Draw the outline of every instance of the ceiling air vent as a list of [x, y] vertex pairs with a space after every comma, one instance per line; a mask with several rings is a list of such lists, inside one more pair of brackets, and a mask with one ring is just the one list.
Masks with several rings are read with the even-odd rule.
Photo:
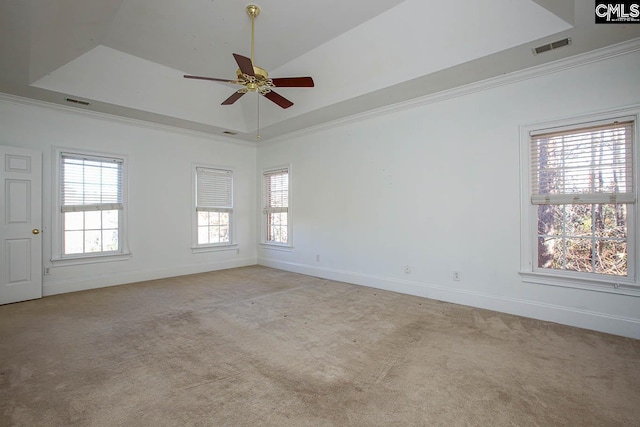
[[562, 47], [567, 46], [571, 44], [571, 38], [566, 38], [561, 40], [540, 46], [533, 49], [533, 54], [535, 55]]
[[228, 131], [223, 131], [224, 134], [231, 135], [237, 135], [237, 133], [236, 132]]
[[90, 104], [89, 102], [76, 99], [72, 98], [66, 98], [65, 100], [68, 102], [77, 104], [85, 106], [91, 105]]

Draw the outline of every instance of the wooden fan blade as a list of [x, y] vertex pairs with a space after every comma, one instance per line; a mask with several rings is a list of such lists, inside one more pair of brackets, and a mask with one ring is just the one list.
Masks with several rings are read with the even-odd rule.
[[239, 99], [246, 93], [244, 92], [236, 92], [233, 94], [228, 98], [224, 101], [223, 101], [221, 105], [230, 105], [234, 103]]
[[273, 78], [272, 81], [276, 87], [314, 87], [314, 80], [310, 77], [287, 77], [285, 78]]
[[251, 59], [235, 53], [233, 55], [242, 73], [251, 76], [255, 76], [253, 66]]
[[275, 92], [271, 91], [263, 95], [267, 98], [284, 109], [291, 107], [294, 103], [285, 98]]
[[190, 79], [196, 79], [213, 81], [217, 81], [229, 83], [234, 84], [238, 84], [239, 82], [235, 80], [224, 79], [218, 78], [199, 76], [185, 75], [182, 77]]

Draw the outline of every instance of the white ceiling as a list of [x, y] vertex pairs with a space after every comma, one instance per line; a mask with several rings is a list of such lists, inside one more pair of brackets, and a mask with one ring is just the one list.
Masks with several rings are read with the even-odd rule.
[[[270, 77], [313, 76], [315, 88], [279, 88], [275, 90], [296, 104], [285, 111], [256, 93], [249, 93], [231, 106], [219, 105], [239, 87], [224, 83], [184, 79], [183, 73], [233, 79], [237, 66], [231, 53], [250, 56], [251, 20], [244, 10], [247, 4], [231, 0], [2, 0], [0, 7], [0, 92], [217, 134], [227, 131], [237, 132], [236, 138], [254, 142], [258, 123], [263, 140], [347, 116], [585, 52], [640, 36], [640, 25], [595, 25], [591, 0], [493, 0], [489, 3], [475, 0], [460, 0], [454, 3], [431, 0], [328, 0], [318, 1], [264, 0], [256, 2], [263, 10], [256, 19], [255, 65], [268, 69]], [[531, 48], [571, 36], [572, 45], [535, 56]], [[89, 106], [67, 103], [68, 97], [89, 101]]]

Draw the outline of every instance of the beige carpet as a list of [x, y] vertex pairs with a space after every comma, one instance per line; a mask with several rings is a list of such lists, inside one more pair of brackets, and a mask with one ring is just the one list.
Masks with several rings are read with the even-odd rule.
[[581, 426], [640, 426], [640, 341], [609, 335], [254, 266], [63, 295], [0, 307], [0, 426]]

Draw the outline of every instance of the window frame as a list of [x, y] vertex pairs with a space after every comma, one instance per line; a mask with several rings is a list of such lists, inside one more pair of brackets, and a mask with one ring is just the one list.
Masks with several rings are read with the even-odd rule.
[[[131, 254], [128, 244], [128, 157], [122, 154], [91, 151], [82, 149], [59, 147], [54, 147], [54, 154], [52, 158], [52, 205], [53, 209], [52, 216], [52, 253], [51, 262], [58, 265], [70, 265], [117, 261], [131, 259]], [[110, 159], [120, 161], [122, 165], [122, 186], [121, 190], [122, 196], [122, 209], [119, 213], [118, 232], [119, 250], [115, 251], [74, 254], [64, 254], [64, 215], [62, 211], [62, 170], [61, 163], [63, 155], [68, 155], [81, 157]]]
[[[191, 168], [192, 184], [192, 202], [191, 206], [192, 230], [192, 253], [209, 252], [231, 250], [235, 250], [238, 245], [235, 240], [235, 222], [234, 218], [235, 204], [235, 173], [234, 169], [230, 167], [198, 163], [193, 163]], [[197, 174], [198, 168], [208, 169], [218, 171], [230, 172], [232, 177], [231, 188], [231, 208], [229, 212], [229, 242], [212, 243], [202, 244], [198, 244], [198, 215], [197, 186], [198, 179]]]
[[[520, 272], [523, 282], [528, 283], [583, 289], [626, 295], [640, 296], [639, 272], [640, 262], [638, 247], [640, 240], [637, 236], [640, 225], [640, 218], [637, 195], [638, 189], [638, 178], [640, 123], [640, 105], [598, 113], [520, 126], [520, 167], [521, 189], [521, 261]], [[536, 133], [586, 128], [590, 126], [617, 120], [621, 121], [630, 119], [634, 121], [633, 162], [633, 174], [635, 181], [635, 203], [627, 203], [627, 258], [628, 276], [624, 277], [594, 273], [541, 268], [537, 267], [537, 224], [538, 220], [537, 209], [538, 205], [531, 202], [532, 189], [530, 147], [532, 133]]]
[[[291, 164], [281, 166], [266, 168], [262, 170], [260, 182], [262, 195], [261, 200], [261, 229], [262, 227], [260, 244], [271, 249], [288, 251], [293, 249], [292, 228], [292, 210], [291, 195], [292, 193]], [[266, 176], [285, 169], [287, 173], [287, 206], [286, 210], [287, 214], [287, 242], [277, 242], [267, 240], [268, 234], [268, 214], [267, 203]]]

